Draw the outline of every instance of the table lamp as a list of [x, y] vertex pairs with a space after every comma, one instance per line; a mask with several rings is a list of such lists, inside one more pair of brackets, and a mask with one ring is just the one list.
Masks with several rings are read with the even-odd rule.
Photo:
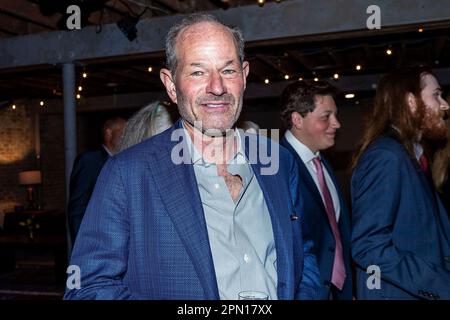
[[26, 186], [27, 194], [28, 206], [27, 210], [36, 210], [37, 208], [35, 201], [36, 201], [36, 188], [35, 186], [42, 183], [41, 172], [40, 170], [33, 170], [29, 171], [23, 171], [19, 173], [19, 184], [22, 185]]

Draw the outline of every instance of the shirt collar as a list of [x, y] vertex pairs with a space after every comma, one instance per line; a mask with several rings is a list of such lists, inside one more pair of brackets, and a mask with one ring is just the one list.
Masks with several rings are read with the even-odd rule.
[[[184, 121], [182, 121], [182, 126], [184, 134], [185, 135], [187, 144], [191, 157], [192, 164], [196, 165], [200, 165], [208, 167], [213, 163], [208, 163], [202, 156], [198, 151], [193, 142], [188, 131], [185, 126]], [[247, 161], [242, 143], [241, 134], [240, 130], [234, 130], [234, 133], [237, 144], [237, 151], [233, 158], [229, 160], [229, 163], [238, 164], [243, 164], [247, 163]]]
[[102, 146], [108, 154], [111, 158], [113, 155], [113, 153], [104, 145], [102, 145]]
[[303, 162], [306, 163], [310, 162], [312, 160], [317, 157], [320, 157], [320, 152], [318, 151], [314, 153], [305, 145], [298, 139], [294, 136], [290, 130], [287, 130], [285, 134], [286, 139], [291, 145], [300, 157]]
[[419, 160], [423, 153], [423, 148], [420, 144], [416, 143], [414, 144], [413, 145], [414, 151], [416, 159]]
[[[413, 146], [415, 156], [417, 160], [419, 160], [423, 153], [423, 147], [418, 143], [414, 143]], [[395, 130], [400, 133], [400, 131], [396, 126], [392, 125], [390, 126]]]

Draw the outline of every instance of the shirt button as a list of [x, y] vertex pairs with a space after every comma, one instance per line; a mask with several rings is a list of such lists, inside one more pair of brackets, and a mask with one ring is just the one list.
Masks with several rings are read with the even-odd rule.
[[221, 188], [219, 187], [221, 186], [217, 183], [213, 185], [215, 186], [214, 187], [217, 189]]
[[247, 264], [251, 262], [251, 259], [249, 255], [245, 254], [244, 255], [244, 260]]

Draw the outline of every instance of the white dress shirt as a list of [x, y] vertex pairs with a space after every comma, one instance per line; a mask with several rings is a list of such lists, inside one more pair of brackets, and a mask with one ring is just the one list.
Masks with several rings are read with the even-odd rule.
[[[300, 157], [303, 162], [308, 170], [322, 198], [323, 203], [325, 204], [325, 201], [319, 183], [317, 176], [317, 171], [312, 160], [316, 157], [320, 156], [320, 152], [313, 153], [308, 147], [301, 142], [294, 136], [290, 130], [285, 132], [285, 137]], [[340, 211], [340, 203], [336, 187], [335, 186], [325, 166], [323, 164], [323, 169], [326, 182], [331, 195], [336, 216], [336, 221], [339, 221]]]

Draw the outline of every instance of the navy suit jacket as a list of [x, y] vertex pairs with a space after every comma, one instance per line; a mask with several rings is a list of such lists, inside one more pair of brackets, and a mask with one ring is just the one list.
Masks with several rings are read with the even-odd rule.
[[[300, 181], [300, 189], [303, 211], [305, 216], [306, 226], [308, 227], [310, 236], [313, 241], [313, 253], [316, 255], [321, 276], [321, 282], [322, 286], [321, 295], [321, 299], [329, 299], [330, 293], [330, 284], [332, 273], [334, 259], [335, 241], [322, 198], [318, 189], [306, 166], [298, 154], [284, 136], [281, 141], [281, 145], [285, 146], [288, 150], [296, 156], [299, 165]], [[347, 276], [342, 291], [335, 294], [335, 299], [352, 299], [352, 281], [350, 243], [351, 232], [350, 229], [350, 216], [337, 180], [331, 167], [324, 157], [321, 157], [322, 161], [332, 180], [337, 191], [340, 203], [340, 216], [338, 224], [343, 248], [343, 253]]]
[[[186, 142], [170, 141], [174, 129], [182, 128], [179, 120], [173, 127], [110, 158], [102, 170], [81, 226], [79, 235], [72, 254], [71, 264], [79, 266], [81, 271], [81, 289], [67, 290], [65, 299], [219, 299], [217, 284], [203, 209], [192, 164], [174, 164], [170, 155]], [[279, 172], [274, 175], [260, 175], [261, 163], [251, 164], [262, 191], [271, 217], [277, 258], [277, 294], [279, 299], [312, 299], [318, 297], [319, 275], [315, 257], [311, 252], [312, 241], [302, 241], [301, 220], [294, 217], [301, 217], [300, 209], [293, 204], [298, 204], [298, 168], [293, 158], [283, 147], [279, 149]], [[270, 143], [266, 138], [261, 138], [261, 143]]]
[[98, 177], [102, 168], [109, 156], [105, 149], [102, 147], [101, 149], [84, 153], [77, 157], [74, 163], [70, 179], [68, 209], [68, 218], [70, 237], [72, 245], [73, 245], [86, 209], [93, 191]]
[[[353, 257], [358, 266], [357, 273], [357, 297], [363, 299], [450, 299], [450, 222], [436, 192], [415, 160], [411, 158], [404, 147], [393, 137], [385, 136], [374, 141], [361, 156], [353, 173], [352, 182], [353, 225], [352, 238], [352, 251]], [[371, 276], [373, 271], [366, 272], [368, 267], [373, 265], [379, 268], [380, 274]], [[376, 276], [381, 276], [381, 282], [378, 289]]]
[[[446, 181], [442, 187], [442, 193], [440, 193], [440, 197], [443, 204], [447, 211], [448, 216], [450, 217], [450, 174], [448, 174], [448, 177]], [[450, 169], [449, 167], [449, 171], [450, 173]]]

